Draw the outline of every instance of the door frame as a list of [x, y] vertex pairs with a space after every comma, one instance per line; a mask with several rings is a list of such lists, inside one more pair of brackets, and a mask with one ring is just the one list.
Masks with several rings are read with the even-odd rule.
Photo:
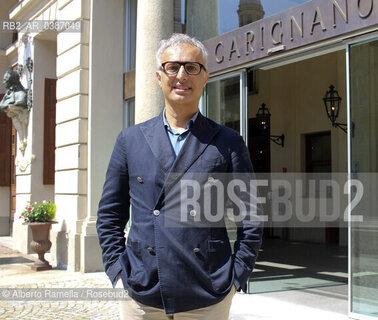
[[[346, 43], [346, 84], [347, 106], [347, 126], [348, 130], [347, 139], [347, 166], [348, 188], [348, 203], [351, 203], [352, 199], [351, 190], [352, 168], [352, 161], [351, 157], [352, 153], [351, 146], [351, 132], [350, 128], [352, 128], [351, 109], [351, 92], [350, 88], [351, 82], [350, 57], [350, 47], [355, 44], [364, 43], [376, 40], [378, 40], [378, 35], [376, 32], [374, 35], [370, 35], [365, 37], [359, 37], [359, 38]], [[353, 319], [364, 320], [372, 320], [377, 318], [372, 316], [356, 313], [352, 311], [352, 260], [351, 262], [352, 254], [352, 228], [352, 215], [351, 208], [349, 205], [347, 210], [348, 218], [348, 313], [349, 317]]]
[[[240, 110], [239, 108], [240, 116], [240, 134], [243, 138], [246, 144], [248, 145], [248, 137], [247, 133], [248, 121], [248, 92], [247, 73], [247, 69], [243, 68], [232, 72], [226, 73], [209, 78], [207, 84], [217, 81], [222, 80], [228, 79], [239, 75], [239, 81], [240, 103]], [[209, 112], [208, 107], [207, 85], [206, 85], [201, 99], [200, 106], [201, 111], [204, 115], [208, 116]]]

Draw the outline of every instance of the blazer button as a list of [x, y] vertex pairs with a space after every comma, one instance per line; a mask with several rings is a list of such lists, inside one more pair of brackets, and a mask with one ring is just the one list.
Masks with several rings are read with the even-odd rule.
[[158, 216], [160, 215], [160, 211], [158, 210], [154, 210], [153, 213], [153, 215]]
[[197, 253], [201, 250], [198, 248], [194, 248], [193, 251], [195, 253]]
[[139, 183], [143, 183], [143, 179], [141, 177], [137, 177], [137, 179]]
[[153, 253], [154, 251], [152, 247], [148, 247], [147, 250], [148, 252]]
[[191, 210], [189, 213], [192, 217], [196, 216], [196, 211], [195, 210]]

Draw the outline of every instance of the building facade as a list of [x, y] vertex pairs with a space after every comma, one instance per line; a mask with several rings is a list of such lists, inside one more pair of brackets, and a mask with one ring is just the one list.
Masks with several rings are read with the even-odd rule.
[[[29, 117], [27, 148], [23, 157], [19, 149], [20, 141], [15, 142], [17, 135], [6, 117], [0, 118], [0, 133], [7, 142], [1, 149], [0, 224], [1, 235], [13, 235], [19, 251], [28, 252], [29, 232], [18, 217], [28, 201], [54, 200], [57, 205], [57, 224], [52, 227], [51, 262], [61, 268], [84, 272], [103, 270], [95, 226], [97, 206], [101, 195], [107, 164], [117, 135], [123, 128], [148, 119], [158, 114], [164, 107], [163, 97], [155, 77], [156, 68], [155, 55], [160, 40], [175, 32], [187, 33], [205, 42], [209, 52], [210, 79], [201, 102], [201, 111], [209, 117], [238, 131], [247, 143], [256, 171], [276, 175], [282, 179], [282, 174], [321, 173], [331, 175], [341, 173], [364, 180], [364, 197], [357, 206], [346, 206], [353, 197], [348, 187], [339, 202], [349, 219], [357, 210], [366, 223], [354, 223], [337, 219], [312, 228], [295, 228], [289, 224], [266, 228], [266, 236], [290, 241], [311, 242], [348, 248], [350, 317], [362, 319], [378, 316], [378, 252], [376, 189], [378, 122], [378, 0], [320, 0], [280, 1], [258, 0], [111, 0], [7, 0], [0, 3], [1, 21], [22, 21], [17, 31], [2, 29], [0, 36], [0, 74], [24, 64], [27, 56], [33, 59], [32, 85], [33, 103]], [[80, 22], [80, 31], [26, 29], [28, 21], [63, 21]], [[326, 113], [323, 99], [332, 84], [341, 99], [339, 116], [332, 123]], [[311, 197], [302, 194], [304, 206], [311, 207]], [[262, 118], [268, 124], [263, 131], [257, 129]], [[261, 115], [262, 105], [269, 110], [271, 116]], [[274, 215], [274, 208], [267, 203], [266, 210]]]

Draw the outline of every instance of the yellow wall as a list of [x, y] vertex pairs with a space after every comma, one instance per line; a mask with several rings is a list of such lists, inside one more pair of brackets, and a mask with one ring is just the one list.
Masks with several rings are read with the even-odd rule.
[[342, 98], [340, 114], [338, 122], [346, 123], [346, 80], [345, 51], [337, 52], [309, 59], [268, 70], [257, 70], [256, 80], [258, 93], [249, 96], [249, 117], [254, 117], [261, 104], [265, 102], [271, 113], [271, 135], [278, 135], [285, 134], [285, 147], [283, 148], [271, 142], [271, 172], [282, 172], [282, 168], [286, 167], [288, 172], [299, 172], [304, 171], [304, 146], [302, 140], [304, 134], [314, 133], [324, 131], [331, 131], [332, 147], [332, 168], [334, 172], [345, 172], [347, 168], [347, 136], [342, 130], [332, 128], [330, 120], [327, 118], [322, 98], [332, 83]]
[[[333, 128], [326, 114], [324, 104], [322, 99], [331, 84], [335, 86], [342, 99], [338, 122], [343, 123], [347, 122], [346, 76], [345, 51], [336, 52], [308, 59], [267, 70], [256, 70], [257, 94], [249, 95], [249, 118], [254, 117], [262, 103], [266, 104], [271, 114], [271, 135], [285, 135], [285, 144], [284, 148], [271, 142], [271, 172], [283, 172], [284, 167], [289, 172], [305, 172], [305, 147], [304, 138], [306, 134], [327, 131], [331, 132], [332, 172], [347, 172], [347, 136], [340, 128]], [[291, 228], [288, 235], [289, 239], [301, 241], [325, 242], [325, 228]], [[341, 227], [339, 239], [341, 245], [347, 245], [347, 228]], [[346, 206], [346, 196], [340, 200], [341, 216]], [[309, 208], [308, 198], [303, 198], [304, 208]], [[284, 231], [277, 227], [274, 234], [279, 235]], [[295, 198], [295, 190], [291, 199]]]

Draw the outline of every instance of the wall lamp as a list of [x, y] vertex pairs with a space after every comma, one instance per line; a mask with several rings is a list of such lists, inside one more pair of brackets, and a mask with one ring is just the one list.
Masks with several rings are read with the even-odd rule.
[[323, 99], [327, 115], [331, 122], [333, 127], [338, 127], [346, 133], [347, 133], [347, 124], [340, 123], [336, 122], [337, 119], [339, 115], [340, 106], [342, 98], [339, 96], [338, 92], [333, 85], [330, 85], [329, 89], [326, 93]]
[[[266, 118], [270, 119], [271, 114], [265, 104], [266, 103], [262, 103], [261, 107], [259, 108], [257, 113], [255, 117], [259, 119], [259, 124], [262, 130], [269, 130], [270, 120], [268, 125]], [[270, 140], [277, 144], [283, 147], [284, 147], [285, 135], [283, 134], [281, 135], [270, 135]]]

